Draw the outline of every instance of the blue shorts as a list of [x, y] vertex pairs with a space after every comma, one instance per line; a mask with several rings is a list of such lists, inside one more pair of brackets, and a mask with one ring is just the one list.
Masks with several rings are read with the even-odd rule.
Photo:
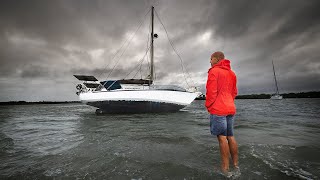
[[233, 136], [233, 129], [234, 119], [234, 115], [222, 116], [221, 116], [210, 114], [210, 130], [212, 135], [216, 135], [216, 136], [220, 135], [227, 136]]

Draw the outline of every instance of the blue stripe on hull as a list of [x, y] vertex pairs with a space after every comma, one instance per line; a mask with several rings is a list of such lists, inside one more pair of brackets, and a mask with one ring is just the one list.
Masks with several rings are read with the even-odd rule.
[[184, 105], [180, 105], [176, 104], [159, 102], [143, 101], [98, 101], [94, 102], [88, 102], [87, 105], [93, 106], [98, 108], [100, 109], [97, 109], [96, 113], [117, 113], [115, 114], [122, 113], [150, 113], [171, 112], [175, 112], [185, 107]]

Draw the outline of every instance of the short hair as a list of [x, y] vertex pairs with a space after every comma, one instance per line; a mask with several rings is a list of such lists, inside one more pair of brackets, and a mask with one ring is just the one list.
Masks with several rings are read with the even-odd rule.
[[214, 52], [211, 56], [212, 59], [214, 57], [217, 58], [219, 61], [225, 58], [224, 53], [220, 51], [216, 51], [218, 52]]

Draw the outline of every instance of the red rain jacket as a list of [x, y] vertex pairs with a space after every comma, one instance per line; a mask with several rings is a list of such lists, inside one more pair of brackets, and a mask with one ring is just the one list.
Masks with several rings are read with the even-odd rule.
[[218, 115], [222, 116], [233, 115], [236, 113], [236, 108], [234, 102], [234, 100], [237, 94], [236, 77], [235, 73], [231, 69], [230, 64], [230, 60], [224, 59], [219, 61], [219, 62], [209, 69], [208, 74], [208, 78], [206, 86], [206, 100], [205, 105], [207, 109], [210, 114]]

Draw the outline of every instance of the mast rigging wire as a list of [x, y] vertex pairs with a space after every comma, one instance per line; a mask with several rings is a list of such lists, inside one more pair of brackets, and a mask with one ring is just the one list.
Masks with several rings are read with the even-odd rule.
[[[118, 60], [108, 75], [107, 78], [108, 79], [111, 74], [114, 70], [115, 68], [118, 64], [120, 60], [120, 59], [127, 49], [131, 42], [133, 38], [142, 25], [146, 16], [151, 10], [150, 8], [144, 16], [135, 32], [133, 33], [131, 37], [127, 39], [117, 51], [115, 55], [113, 57], [110, 62], [113, 61], [120, 51], [125, 45], [127, 42], [127, 44], [124, 50], [120, 56]], [[188, 87], [190, 87], [190, 86], [187, 79], [186, 74], [188, 75], [192, 83], [194, 84], [194, 82], [190, 75], [187, 71], [183, 64], [183, 61], [181, 57], [175, 48], [173, 44], [173, 43], [169, 37], [167, 30], [160, 18], [156, 10], [155, 11], [156, 15], [159, 21], [163, 27], [165, 31], [167, 37], [172, 48], [177, 55], [180, 61], [181, 67], [185, 81]], [[141, 60], [139, 62], [138, 66], [135, 67], [130, 73], [125, 76], [125, 78], [129, 76], [134, 70], [135, 69], [140, 66], [140, 72], [141, 70], [142, 63], [150, 48], [149, 46], [145, 54]], [[111, 63], [109, 63], [105, 69], [105, 70], [100, 73], [99, 77], [106, 71], [110, 64]], [[139, 71], [133, 76], [135, 77]], [[149, 65], [149, 61], [147, 59], [147, 61]], [[148, 40], [149, 42], [149, 37]]]
[[[119, 49], [118, 49], [113, 57], [105, 68], [99, 75], [98, 77], [100, 78], [103, 73], [107, 70], [110, 64], [115, 58], [123, 47], [124, 47], [127, 42], [128, 42], [128, 43], [124, 51], [123, 51], [115, 65], [113, 67], [109, 74], [108, 73], [107, 80], [108, 78], [111, 74], [115, 68], [118, 64], [120, 60], [120, 59], [124, 53], [127, 49], [131, 42], [133, 38], [142, 25], [144, 21], [146, 16], [148, 15], [151, 10], [152, 9], [149, 9], [140, 22], [139, 26], [138, 27], [134, 33], [133, 33], [131, 37], [126, 39], [126, 40]], [[128, 41], [129, 39], [129, 43]]]
[[194, 86], [195, 84], [190, 75], [187, 71], [183, 64], [183, 61], [181, 57], [177, 51], [174, 47], [174, 46], [170, 38], [169, 37], [168, 33], [158, 14], [156, 10], [155, 9], [156, 15], [159, 21], [162, 25], [166, 33], [166, 35], [168, 39], [170, 44], [174, 51], [177, 55], [179, 57], [182, 71], [186, 82], [188, 87], [190, 87], [190, 86], [185, 75], [185, 73], [188, 75], [191, 80], [191, 81], [193, 84]]
[[[141, 78], [142, 80], [142, 71], [141, 73], [142, 69], [141, 71], [142, 67], [142, 63], [144, 60], [145, 56], [148, 62], [148, 58], [147, 53], [148, 53], [151, 46], [148, 46], [149, 44], [149, 36], [148, 36], [147, 48], [145, 54], [141, 60], [140, 61], [143, 59], [143, 61], [140, 63], [139, 62], [140, 66], [139, 69], [135, 75], [133, 76], [133, 80], [140, 71]], [[134, 71], [133, 69], [132, 73]]]
[[[145, 59], [145, 57], [150, 49], [152, 47], [150, 46], [149, 46], [141, 60], [139, 61], [138, 65], [134, 67], [132, 71], [126, 75], [124, 79], [128, 77], [136, 68], [140, 66]], [[137, 72], [135, 75], [136, 77]]]

